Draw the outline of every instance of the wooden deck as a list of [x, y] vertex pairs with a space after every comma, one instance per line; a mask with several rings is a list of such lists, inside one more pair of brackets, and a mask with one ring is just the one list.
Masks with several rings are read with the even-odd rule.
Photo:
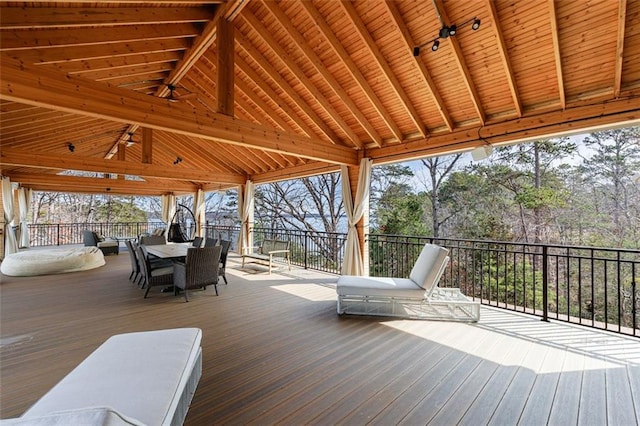
[[108, 337], [118, 333], [176, 327], [200, 327], [203, 331], [203, 374], [187, 418], [186, 425], [239, 424], [327, 425], [334, 424], [361, 425], [428, 424], [441, 425], [526, 424], [634, 425], [640, 423], [640, 339], [619, 336], [484, 308], [480, 324], [469, 324], [336, 316], [334, 276], [299, 270], [268, 275], [258, 265], [242, 270], [234, 257], [228, 267], [229, 286], [220, 285], [218, 298], [212, 289], [191, 294], [189, 303], [153, 288], [149, 299], [142, 299], [142, 291], [128, 281], [130, 262], [126, 252], [108, 257], [105, 268], [65, 275], [24, 278], [1, 277], [0, 295], [1, 369], [0, 418], [17, 417]]

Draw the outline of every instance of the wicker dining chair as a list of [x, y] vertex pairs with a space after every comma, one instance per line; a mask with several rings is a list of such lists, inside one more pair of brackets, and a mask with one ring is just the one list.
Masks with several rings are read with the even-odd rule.
[[180, 289], [184, 291], [185, 301], [189, 302], [188, 295], [188, 290], [193, 289], [205, 289], [209, 285], [213, 285], [215, 289], [216, 295], [218, 295], [217, 285], [218, 283], [218, 272], [220, 259], [220, 255], [222, 250], [221, 246], [199, 248], [191, 247], [187, 250], [187, 255], [184, 263], [178, 262], [174, 264], [174, 285], [176, 289]]

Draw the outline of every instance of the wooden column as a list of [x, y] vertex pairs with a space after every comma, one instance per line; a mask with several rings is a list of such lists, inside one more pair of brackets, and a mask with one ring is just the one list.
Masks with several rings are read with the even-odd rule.
[[[117, 158], [120, 161], [125, 161], [126, 144], [119, 143], [121, 144], [118, 145]], [[124, 174], [120, 173], [119, 175], [118, 173], [118, 179], [122, 180], [126, 179], [125, 178]]]
[[217, 59], [217, 106], [218, 112], [230, 116], [234, 117], [234, 27], [232, 22], [228, 21], [223, 17], [220, 17], [217, 22], [217, 40], [216, 38], [218, 52]]
[[152, 138], [153, 136], [151, 128], [142, 128], [142, 163], [152, 164]]

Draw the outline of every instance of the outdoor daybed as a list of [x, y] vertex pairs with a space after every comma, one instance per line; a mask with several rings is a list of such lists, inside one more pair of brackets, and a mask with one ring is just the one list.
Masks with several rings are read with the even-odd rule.
[[87, 270], [96, 268], [105, 265], [105, 260], [102, 251], [96, 247], [78, 247], [74, 248], [36, 249], [23, 251], [7, 255], [0, 265], [0, 270], [4, 275], [11, 276], [31, 276], [57, 274]]
[[449, 261], [448, 249], [432, 244], [425, 244], [408, 278], [341, 276], [338, 281], [336, 289], [338, 294], [337, 307], [338, 314], [349, 314], [383, 316], [423, 319], [432, 319], [470, 321], [478, 321], [480, 314], [480, 303], [468, 298], [456, 288], [439, 288], [437, 285]]
[[19, 418], [1, 421], [9, 425], [145, 425], [151, 426], [170, 425], [182, 425], [202, 372], [201, 330], [197, 328], [182, 328], [115, 335], [108, 339], [30, 408]]

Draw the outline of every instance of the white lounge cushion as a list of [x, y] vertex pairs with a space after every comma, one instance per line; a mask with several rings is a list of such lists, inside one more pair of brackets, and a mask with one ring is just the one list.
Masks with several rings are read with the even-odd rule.
[[130, 333], [113, 336], [107, 340], [29, 409], [23, 416], [27, 418], [41, 416], [57, 411], [80, 409], [86, 407], [105, 406], [112, 407], [120, 413], [148, 425], [162, 425], [170, 423], [180, 401], [182, 390], [186, 387], [195, 364], [200, 355], [201, 330], [196, 328], [182, 328], [144, 332]]
[[[442, 247], [432, 244], [426, 244], [422, 250], [411, 271], [409, 277], [412, 280], [419, 286], [426, 290], [430, 293], [436, 285], [442, 273], [448, 262], [445, 261], [449, 251]], [[443, 265], [438, 269], [433, 265]]]
[[0, 269], [2, 273], [8, 276], [32, 276], [65, 273], [92, 269], [105, 265], [105, 260], [102, 251], [96, 247], [80, 247], [78, 248], [36, 249], [27, 250], [7, 255], [0, 265]]
[[401, 278], [379, 277], [345, 276], [341, 276], [338, 280], [336, 288], [339, 296], [367, 296], [390, 297], [417, 298], [423, 298], [425, 294], [425, 290], [417, 285], [411, 279]]
[[0, 425], [23, 426], [61, 426], [80, 425], [103, 426], [145, 426], [144, 424], [136, 420], [123, 415], [110, 407], [89, 407], [79, 409], [62, 411], [51, 413], [47, 415], [27, 418], [24, 417], [4, 420], [0, 420]]

